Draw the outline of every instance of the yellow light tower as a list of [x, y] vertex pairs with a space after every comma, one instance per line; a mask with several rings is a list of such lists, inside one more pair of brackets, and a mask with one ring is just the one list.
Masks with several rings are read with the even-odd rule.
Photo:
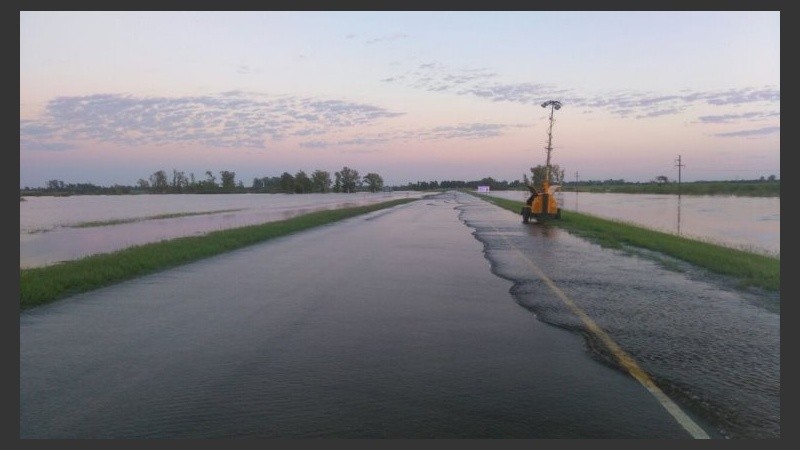
[[548, 140], [546, 148], [547, 154], [544, 179], [538, 191], [535, 186], [529, 185], [528, 188], [532, 193], [522, 210], [523, 222], [527, 223], [532, 216], [538, 223], [550, 218], [560, 219], [561, 215], [555, 195], [555, 189], [551, 189], [550, 181], [551, 177], [552, 132], [554, 120], [554, 111], [560, 109], [562, 105], [560, 101], [550, 100], [545, 102], [540, 105], [544, 108], [550, 107], [548, 135]]

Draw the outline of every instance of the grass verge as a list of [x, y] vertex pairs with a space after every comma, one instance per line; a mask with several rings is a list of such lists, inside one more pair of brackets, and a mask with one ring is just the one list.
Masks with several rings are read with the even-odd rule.
[[[605, 247], [620, 249], [629, 246], [655, 251], [683, 261], [717, 274], [733, 277], [737, 282], [739, 288], [757, 287], [770, 291], [780, 291], [780, 258], [745, 251], [686, 238], [629, 224], [562, 209], [561, 220], [554, 220], [549, 223], [571, 233], [588, 239]], [[520, 212], [523, 202], [505, 199], [468, 192], [496, 205], [516, 213]]]
[[20, 269], [20, 309], [24, 310], [54, 301], [67, 296], [85, 292], [194, 261], [322, 225], [417, 200], [416, 198], [404, 198], [368, 205], [315, 212], [280, 221], [212, 232], [202, 236], [185, 237], [137, 246], [110, 253], [100, 254], [41, 268]]

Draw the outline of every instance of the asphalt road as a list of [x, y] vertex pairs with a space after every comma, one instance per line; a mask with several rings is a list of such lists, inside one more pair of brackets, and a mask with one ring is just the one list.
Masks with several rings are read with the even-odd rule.
[[[514, 263], [496, 256], [473, 232], [516, 239], [530, 234], [517, 217], [466, 194], [452, 192], [293, 235], [20, 313], [20, 438], [662, 438], [721, 437], [711, 425], [628, 373], [596, 359], [582, 334], [541, 321], [534, 309], [522, 303], [512, 278], [495, 274], [501, 268], [525, 271], [535, 279], [535, 249]], [[497, 219], [510, 229], [486, 228], [487, 217]]]

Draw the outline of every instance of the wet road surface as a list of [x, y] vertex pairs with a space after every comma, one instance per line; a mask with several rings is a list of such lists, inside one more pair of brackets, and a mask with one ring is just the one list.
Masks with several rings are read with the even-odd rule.
[[[713, 298], [714, 288], [658, 267], [641, 260], [598, 248], [546, 227], [521, 225], [516, 216], [466, 194], [449, 193], [340, 222], [29, 310], [20, 315], [20, 438], [241, 438], [309, 437], [472, 438], [688, 438], [692, 435], [645, 386], [624, 371], [599, 361], [587, 348], [581, 327], [528, 270], [531, 257], [576, 303], [600, 297], [605, 277], [617, 279], [612, 288], [623, 293], [626, 283], [645, 298], [657, 273], [659, 291], [693, 286]], [[667, 368], [680, 350], [649, 349], [636, 336], [648, 315], [641, 304], [635, 321], [623, 320], [594, 301], [579, 303], [616, 340], [648, 370]], [[714, 438], [722, 437], [719, 427], [678, 399], [688, 419]], [[620, 274], [631, 270], [649, 273], [641, 283]], [[594, 254], [606, 268], [594, 274], [595, 261], [584, 259]], [[723, 293], [726, 302], [737, 302], [732, 293]], [[672, 312], [667, 311], [650, 320], [656, 323]], [[774, 326], [767, 314], [757, 320]]]
[[[494, 273], [513, 282], [512, 294], [520, 305], [532, 311], [543, 321], [584, 335], [593, 357], [630, 373], [602, 340], [607, 337], [622, 348], [653, 381], [676, 402], [715, 424], [715, 431], [729, 438], [780, 438], [780, 300], [778, 294], [757, 291], [743, 292], [730, 288], [732, 283], [676, 261], [668, 261], [669, 265], [678, 266], [682, 272], [666, 270], [643, 250], [638, 255], [602, 248], [555, 228], [542, 225], [519, 227], [519, 216], [510, 212], [502, 216], [492, 204], [465, 200], [460, 208], [462, 220], [475, 230], [475, 235], [484, 245]], [[589, 325], [579, 317], [584, 313], [591, 319]], [[602, 332], [593, 332], [592, 326], [598, 326]], [[659, 254], [661, 260], [671, 259]]]

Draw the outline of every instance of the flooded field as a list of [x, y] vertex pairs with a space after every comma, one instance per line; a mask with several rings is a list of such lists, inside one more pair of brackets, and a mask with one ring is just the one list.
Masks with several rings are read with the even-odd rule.
[[[768, 197], [700, 196], [649, 194], [587, 193], [563, 192], [557, 194], [563, 209], [595, 215], [601, 217], [642, 225], [654, 229], [736, 248], [774, 255], [780, 255], [780, 197]], [[521, 191], [495, 191], [488, 194], [502, 198], [524, 201], [528, 194]]]
[[[137, 245], [185, 236], [205, 234], [212, 231], [280, 220], [315, 211], [363, 205], [407, 197], [421, 197], [423, 193], [402, 191], [385, 193], [269, 194], [182, 195], [178, 194], [150, 195], [44, 197], [27, 197], [20, 204], [20, 267], [38, 267], [100, 253], [106, 253]], [[170, 214], [187, 214], [179, 217], [158, 218]]]
[[[403, 191], [390, 193], [322, 194], [303, 194], [155, 195], [44, 197], [27, 197], [20, 205], [20, 267], [37, 267], [99, 253], [111, 252], [131, 246], [184, 236], [204, 234], [211, 231], [285, 219], [313, 211], [361, 205], [399, 198], [423, 196], [421, 192]], [[565, 209], [633, 223], [659, 230], [733, 247], [773, 255], [780, 254], [780, 198], [750, 198], [723, 196], [689, 196], [630, 194], [559, 193], [561, 206]], [[520, 191], [498, 191], [489, 193], [498, 197], [524, 201], [526, 194]], [[167, 214], [188, 214], [169, 218], [157, 218]]]

